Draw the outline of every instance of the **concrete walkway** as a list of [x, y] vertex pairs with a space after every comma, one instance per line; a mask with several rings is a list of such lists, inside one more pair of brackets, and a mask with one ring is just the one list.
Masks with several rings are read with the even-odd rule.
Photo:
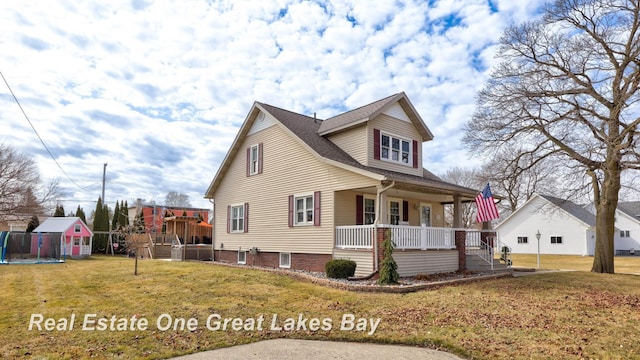
[[461, 358], [446, 352], [411, 346], [373, 344], [344, 342], [286, 339], [274, 339], [198, 353], [174, 358], [182, 360], [207, 360], [226, 359], [230, 360], [251, 359], [269, 360], [292, 359], [323, 359], [344, 360], [379, 359], [383, 360], [400, 359], [413, 360], [417, 359], [438, 360], [461, 360]]

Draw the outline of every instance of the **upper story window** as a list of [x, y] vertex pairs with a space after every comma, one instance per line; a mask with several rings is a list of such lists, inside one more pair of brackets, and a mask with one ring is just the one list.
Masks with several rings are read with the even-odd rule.
[[374, 129], [374, 159], [387, 161], [418, 168], [418, 142], [415, 140], [406, 139], [401, 137], [382, 132], [378, 129]]
[[250, 176], [254, 175], [261, 174], [263, 170], [262, 168], [263, 160], [263, 143], [258, 143], [260, 144], [253, 145], [247, 149], [246, 168], [246, 176]]
[[80, 233], [81, 231], [81, 225], [79, 224], [75, 224], [74, 227], [74, 232], [76, 233]]

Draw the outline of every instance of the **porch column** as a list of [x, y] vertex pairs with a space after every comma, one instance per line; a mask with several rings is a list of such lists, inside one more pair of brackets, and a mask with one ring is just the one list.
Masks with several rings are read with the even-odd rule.
[[454, 195], [454, 205], [453, 224], [453, 228], [462, 228], [462, 206], [461, 197], [458, 195]]
[[377, 205], [379, 213], [378, 216], [379, 221], [377, 222], [380, 224], [387, 224], [389, 223], [388, 218], [388, 203], [387, 196], [385, 192], [384, 192], [380, 194], [379, 204]]
[[455, 230], [455, 244], [458, 251], [459, 257], [458, 255], [459, 261], [459, 270], [467, 270], [466, 263], [466, 231], [462, 230]]

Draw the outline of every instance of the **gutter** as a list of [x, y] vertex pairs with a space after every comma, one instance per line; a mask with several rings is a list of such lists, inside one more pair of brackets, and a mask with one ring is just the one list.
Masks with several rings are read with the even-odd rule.
[[211, 235], [212, 243], [211, 247], [212, 249], [211, 255], [212, 253], [212, 261], [216, 260], [215, 259], [215, 199], [209, 197], [209, 201], [212, 205], [212, 220], [213, 218], [212, 225], [212, 231]]
[[395, 181], [392, 181], [389, 185], [381, 189], [377, 189], [376, 199], [377, 205], [376, 217], [374, 221], [374, 234], [375, 239], [374, 244], [374, 271], [378, 271], [378, 257], [377, 234], [377, 229], [380, 218], [381, 208], [381, 197], [382, 193], [395, 186]]

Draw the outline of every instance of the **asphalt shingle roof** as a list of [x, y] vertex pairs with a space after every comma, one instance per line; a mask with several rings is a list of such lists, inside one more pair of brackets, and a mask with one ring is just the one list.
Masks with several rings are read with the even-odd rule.
[[[429, 187], [462, 193], [469, 196], [475, 196], [479, 191], [449, 183], [444, 181], [426, 169], [423, 169], [423, 177], [363, 165], [357, 161], [334, 143], [318, 133], [324, 121], [266, 104], [262, 103], [257, 103], [272, 115], [320, 156], [332, 160], [357, 168], [381, 175], [385, 176], [390, 180], [410, 182]], [[372, 104], [368, 111], [378, 106], [382, 103], [388, 102], [389, 98], [385, 98]], [[368, 105], [359, 109], [369, 108]]]
[[574, 203], [569, 200], [554, 197], [547, 195], [539, 195], [552, 203], [590, 226], [595, 226], [596, 222], [595, 215], [586, 209], [582, 206]]

